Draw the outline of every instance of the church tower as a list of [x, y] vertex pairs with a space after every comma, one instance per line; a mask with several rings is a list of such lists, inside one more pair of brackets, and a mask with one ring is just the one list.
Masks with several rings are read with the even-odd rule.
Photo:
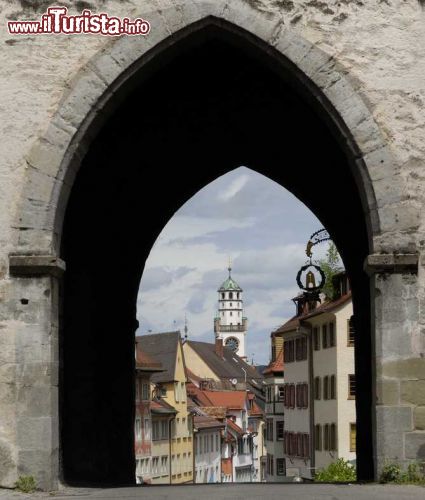
[[237, 283], [233, 279], [231, 275], [232, 268], [229, 263], [228, 271], [229, 275], [218, 290], [218, 311], [214, 321], [214, 330], [216, 339], [222, 339], [224, 345], [231, 348], [239, 357], [246, 359], [246, 345], [245, 345], [247, 330], [247, 319], [243, 315], [243, 304], [242, 295], [243, 291]]

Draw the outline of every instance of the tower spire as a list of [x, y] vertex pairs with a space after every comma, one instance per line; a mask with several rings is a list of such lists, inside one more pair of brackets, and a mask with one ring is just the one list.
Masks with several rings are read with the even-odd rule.
[[231, 272], [232, 268], [231, 257], [229, 256], [228, 260], [228, 264], [229, 278], [231, 278]]

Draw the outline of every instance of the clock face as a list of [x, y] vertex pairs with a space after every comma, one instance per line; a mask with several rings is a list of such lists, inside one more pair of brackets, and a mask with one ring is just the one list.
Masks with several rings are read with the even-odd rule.
[[236, 338], [232, 337], [230, 337], [225, 341], [225, 345], [234, 351], [234, 352], [237, 351], [237, 350], [239, 346], [239, 342]]

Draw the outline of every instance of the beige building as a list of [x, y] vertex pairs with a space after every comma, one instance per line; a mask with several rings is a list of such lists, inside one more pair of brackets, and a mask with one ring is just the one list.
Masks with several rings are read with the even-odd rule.
[[[193, 434], [192, 417], [187, 408], [185, 362], [181, 339], [180, 332], [170, 332], [139, 336], [137, 340], [145, 352], [156, 357], [166, 370], [161, 373], [154, 374], [151, 379], [158, 387], [159, 394], [162, 400], [176, 410], [176, 416], [171, 425], [171, 484], [177, 484], [193, 482]], [[155, 436], [153, 427], [153, 441]]]
[[356, 430], [354, 348], [354, 330], [352, 324], [352, 303], [348, 280], [344, 273], [337, 277], [338, 295], [336, 299], [319, 305], [307, 301], [305, 295], [297, 297], [298, 307], [298, 314], [273, 333], [276, 337], [281, 336], [284, 341], [285, 381], [284, 388], [285, 425], [284, 434], [284, 455], [286, 459], [286, 475], [312, 478], [316, 470], [323, 468], [341, 457], [354, 463], [356, 456]]

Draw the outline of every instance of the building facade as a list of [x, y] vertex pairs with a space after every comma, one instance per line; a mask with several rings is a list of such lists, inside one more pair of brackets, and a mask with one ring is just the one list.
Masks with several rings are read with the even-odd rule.
[[187, 404], [186, 385], [187, 380], [185, 363], [180, 332], [168, 332], [156, 334], [138, 336], [137, 340], [145, 351], [159, 359], [165, 368], [164, 372], [153, 375], [151, 379], [157, 386], [162, 400], [177, 411], [176, 416], [171, 425], [171, 484], [189, 483], [193, 481], [193, 430], [192, 417], [188, 410]]
[[198, 414], [194, 416], [194, 448], [195, 464], [194, 483], [218, 483], [222, 482], [221, 452], [222, 446], [222, 434], [225, 424], [206, 414]]
[[356, 459], [356, 424], [355, 397], [356, 383], [354, 369], [354, 335], [351, 293], [346, 275], [343, 273], [337, 277], [338, 294], [335, 299], [320, 304], [306, 302], [305, 295], [297, 298], [299, 314], [279, 328], [273, 335], [283, 337], [285, 366], [284, 397], [285, 426], [284, 431], [284, 448], [287, 475], [313, 478], [316, 470], [327, 466], [341, 457], [354, 463]]
[[136, 484], [152, 483], [152, 463], [151, 459], [152, 455], [152, 420], [151, 415], [152, 407], [152, 391], [151, 376], [155, 373], [159, 373], [163, 371], [162, 364], [145, 353], [136, 343], [135, 359], [136, 363], [136, 375], [135, 386], [136, 390], [135, 401], [135, 448], [136, 470]]
[[283, 354], [283, 343], [281, 337], [277, 337], [277, 345], [281, 348], [277, 352], [276, 357], [276, 338], [272, 336], [272, 360], [263, 373], [265, 380], [266, 401], [265, 410], [265, 445], [267, 453], [266, 458], [266, 467], [264, 479], [268, 482], [283, 482], [286, 475], [286, 461], [284, 451], [284, 427], [285, 423], [284, 402], [284, 377]]

